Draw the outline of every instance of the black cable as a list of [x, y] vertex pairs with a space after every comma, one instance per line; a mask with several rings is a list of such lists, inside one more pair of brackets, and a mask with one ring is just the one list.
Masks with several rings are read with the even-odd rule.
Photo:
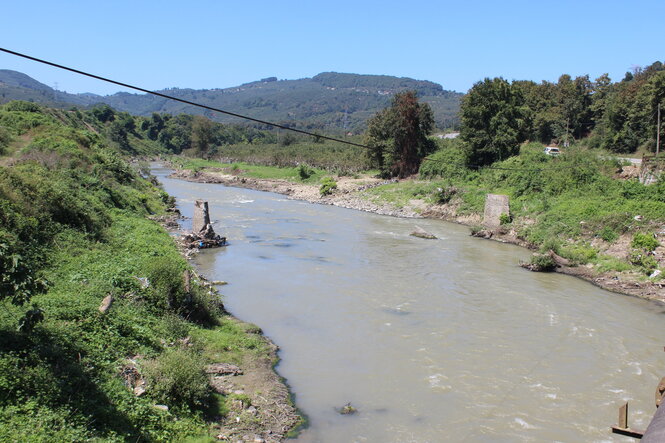
[[216, 112], [278, 128], [295, 132], [315, 137], [320, 139], [324, 139], [355, 146], [370, 149], [368, 146], [319, 134], [314, 133], [266, 121], [243, 115], [182, 99], [162, 93], [149, 90], [89, 73], [34, 57], [0, 47], [0, 51], [44, 64], [61, 69], [92, 78], [149, 94], [176, 101]]
[[[179, 98], [114, 80], [51, 62], [14, 51], [0, 47], [0, 51], [54, 67], [99, 80], [160, 97], [216, 112], [282, 129], [319, 138], [368, 149], [373, 149], [368, 146], [319, 134], [297, 129], [239, 114]], [[478, 169], [483, 168], [501, 170], [519, 170], [540, 171], [548, 169], [565, 169], [569, 167], [555, 168], [513, 168], [487, 167], [480, 165], [467, 165], [467, 167]], [[436, 161], [425, 157], [422, 161]]]

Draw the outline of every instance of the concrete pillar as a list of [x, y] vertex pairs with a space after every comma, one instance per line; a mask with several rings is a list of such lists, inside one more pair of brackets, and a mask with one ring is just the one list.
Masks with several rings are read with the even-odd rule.
[[501, 214], [505, 214], [510, 215], [509, 197], [505, 195], [487, 194], [486, 199], [484, 213], [483, 224], [488, 227], [498, 227], [500, 224], [500, 218]]
[[210, 223], [210, 219], [208, 206], [208, 202], [201, 200], [196, 200], [194, 208], [192, 231], [196, 234], [200, 232]]

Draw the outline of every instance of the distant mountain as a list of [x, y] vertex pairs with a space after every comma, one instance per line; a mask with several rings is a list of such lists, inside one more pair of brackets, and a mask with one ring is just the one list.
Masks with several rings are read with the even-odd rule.
[[[282, 80], [272, 77], [230, 88], [201, 90], [174, 88], [158, 91], [172, 96], [264, 120], [303, 128], [333, 131], [359, 131], [364, 128], [366, 120], [388, 104], [395, 93], [405, 90], [416, 90], [422, 101], [429, 103], [432, 107], [437, 125], [441, 128], [450, 127], [458, 121], [459, 102], [463, 94], [445, 90], [438, 83], [381, 75], [366, 75], [325, 72], [313, 77], [295, 80]], [[138, 115], [150, 115], [154, 112], [176, 114], [180, 113], [201, 114], [220, 122], [239, 123], [243, 121], [218, 113], [214, 113], [192, 106], [148, 94], [134, 94], [122, 92], [106, 96], [91, 94], [73, 94], [57, 91], [19, 72], [0, 69], [0, 103], [18, 99], [32, 101], [58, 107], [79, 106], [89, 106], [99, 103], [105, 103], [116, 109]]]

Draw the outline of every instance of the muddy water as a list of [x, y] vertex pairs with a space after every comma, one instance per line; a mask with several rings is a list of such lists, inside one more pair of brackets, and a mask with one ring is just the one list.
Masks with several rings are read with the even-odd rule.
[[[195, 261], [206, 276], [231, 282], [222, 288], [226, 307], [239, 318], [259, 325], [281, 348], [278, 372], [288, 380], [301, 410], [309, 417], [310, 425], [298, 438], [297, 442], [415, 442], [625, 441], [609, 433], [621, 403], [630, 399], [632, 427], [645, 428], [654, 410], [653, 393], [660, 377], [665, 374], [664, 306], [604, 291], [568, 276], [528, 273], [516, 265], [530, 253], [517, 247], [468, 237], [468, 228], [437, 221], [396, 219], [337, 208], [287, 200], [280, 195], [165, 179], [163, 170], [156, 170], [168, 193], [176, 196], [183, 214], [190, 216], [195, 198], [209, 200], [216, 231], [227, 235], [232, 245], [225, 249], [204, 251]], [[408, 236], [416, 224], [437, 235], [439, 240], [426, 240]], [[349, 402], [360, 411], [353, 416], [341, 416], [334, 410]]]

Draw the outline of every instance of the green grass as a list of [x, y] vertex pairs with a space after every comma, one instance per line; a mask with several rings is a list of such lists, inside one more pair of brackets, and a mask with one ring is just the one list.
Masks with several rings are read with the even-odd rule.
[[[141, 176], [123, 159], [124, 152], [103, 134], [89, 131], [88, 114], [50, 110], [26, 103], [0, 107], [1, 153], [15, 165], [0, 168], [0, 357], [0, 441], [160, 441], [209, 440], [209, 417], [224, 415], [228, 410], [225, 397], [210, 392], [202, 366], [210, 362], [242, 361], [268, 351], [255, 328], [222, 315], [219, 296], [194, 280], [190, 293], [185, 292], [182, 274], [189, 267], [166, 230], [145, 216], [164, 213], [169, 196]], [[126, 387], [122, 374], [131, 359], [150, 382], [144, 395], [138, 397]], [[129, 136], [130, 152], [150, 152], [154, 147], [152, 142]], [[27, 310], [43, 314], [43, 320], [18, 331]], [[103, 314], [99, 310], [101, 302], [110, 294], [114, 300], [109, 311]], [[167, 404], [168, 412], [153, 407], [156, 403]], [[191, 348], [179, 342], [190, 336]], [[147, 279], [150, 283], [146, 288], [139, 279]]]
[[172, 159], [173, 163], [180, 168], [192, 170], [200, 170], [206, 168], [216, 168], [224, 170], [225, 173], [236, 174], [245, 177], [261, 179], [277, 179], [284, 180], [296, 183], [317, 183], [328, 173], [322, 169], [311, 168], [312, 173], [309, 178], [302, 180], [297, 167], [283, 167], [256, 165], [245, 163], [224, 163], [208, 160], [179, 157]]

